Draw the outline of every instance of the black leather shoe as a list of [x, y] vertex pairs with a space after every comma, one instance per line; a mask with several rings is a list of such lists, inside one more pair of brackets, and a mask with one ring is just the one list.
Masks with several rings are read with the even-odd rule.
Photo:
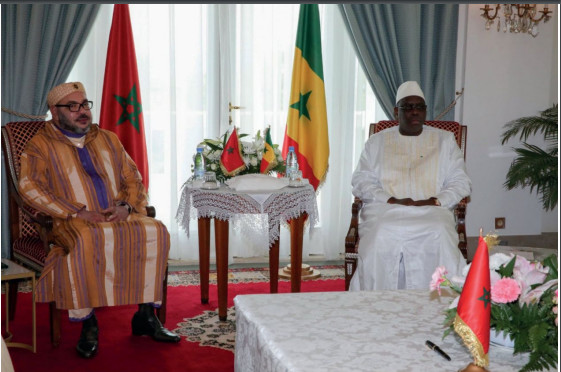
[[94, 313], [90, 318], [87, 319], [82, 322], [82, 329], [80, 338], [77, 344], [76, 349], [79, 355], [84, 358], [91, 358], [97, 354], [98, 350], [98, 327], [97, 320]]
[[132, 321], [132, 331], [133, 335], [146, 335], [150, 336], [155, 340], [161, 342], [172, 342], [176, 343], [180, 341], [180, 336], [163, 327], [163, 326], [159, 320], [155, 315], [152, 306], [147, 304], [141, 304], [138, 311], [134, 314]]

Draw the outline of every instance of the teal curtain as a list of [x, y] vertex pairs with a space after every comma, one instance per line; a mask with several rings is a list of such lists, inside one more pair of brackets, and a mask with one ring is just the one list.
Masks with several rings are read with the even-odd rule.
[[[12, 121], [24, 121], [29, 119], [4, 112], [4, 109], [38, 117], [47, 113], [46, 95], [52, 87], [64, 82], [77, 58], [96, 17], [100, 5], [26, 4], [2, 4], [1, 23], [2, 82], [1, 86], [2, 104], [2, 125]], [[8, 257], [9, 248], [7, 206], [2, 209], [2, 257]], [[2, 205], [8, 206], [6, 175], [2, 158]]]
[[[371, 86], [384, 111], [389, 118], [393, 117], [393, 109], [395, 105], [395, 95], [400, 84], [409, 80], [419, 81], [425, 95], [427, 106], [427, 119], [432, 119], [443, 111], [455, 98], [455, 76], [458, 12], [459, 8], [458, 4], [344, 4], [339, 6], [345, 25], [354, 45], [357, 56]], [[443, 120], [454, 120], [454, 109], [441, 118]]]

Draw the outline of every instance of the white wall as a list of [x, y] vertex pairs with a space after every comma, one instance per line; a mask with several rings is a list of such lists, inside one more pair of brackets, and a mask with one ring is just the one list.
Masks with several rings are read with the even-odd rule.
[[[537, 235], [541, 232], [558, 232], [558, 210], [546, 213], [542, 209], [538, 196], [527, 189], [506, 190], [503, 185], [508, 168], [514, 157], [514, 153], [510, 148], [519, 145], [518, 139], [512, 139], [502, 147], [500, 137], [505, 123], [523, 116], [532, 116], [558, 102], [558, 24], [559, 8], [557, 4], [550, 4], [554, 17], [546, 24], [540, 23], [540, 33], [535, 39], [526, 34], [497, 33], [496, 26], [487, 32], [480, 10], [481, 4], [461, 5], [460, 18], [459, 53], [465, 55], [458, 64], [457, 89], [465, 88], [461, 106], [456, 111], [456, 119], [468, 126], [467, 154], [466, 161], [468, 172], [472, 180], [473, 191], [468, 206], [466, 223], [468, 236], [478, 236], [480, 227], [486, 232], [494, 229], [494, 217], [506, 217], [506, 229], [496, 231], [501, 235]], [[538, 138], [528, 141], [538, 145], [544, 142]]]

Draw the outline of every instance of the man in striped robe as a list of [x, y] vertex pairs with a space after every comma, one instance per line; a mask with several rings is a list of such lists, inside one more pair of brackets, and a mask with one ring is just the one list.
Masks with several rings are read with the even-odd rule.
[[397, 91], [394, 113], [399, 122], [399, 126], [389, 128], [371, 136], [367, 142], [352, 178], [353, 194], [363, 200], [359, 229], [360, 239], [357, 267], [350, 284], [350, 290], [428, 289], [435, 267], [442, 265], [446, 267], [450, 277], [461, 272], [466, 263], [458, 247], [458, 239], [452, 210], [459, 201], [471, 193], [471, 182], [466, 173], [463, 156], [451, 132], [425, 126], [426, 106], [423, 92], [417, 82], [409, 81], [402, 84]]
[[146, 216], [147, 196], [137, 168], [114, 133], [104, 130], [93, 124], [90, 110], [92, 106], [81, 82], [60, 84], [49, 92], [47, 99], [52, 118], [29, 142], [21, 157], [20, 192], [25, 202], [54, 218], [53, 234], [55, 245], [48, 255], [43, 272], [38, 283], [37, 300], [41, 302], [55, 302], [58, 309], [68, 309], [70, 321], [82, 321], [82, 332], [76, 348], [81, 357], [91, 358], [98, 352], [98, 328], [94, 307], [139, 304], [139, 309], [132, 318], [132, 332], [136, 335], [149, 335], [157, 341], [178, 342], [181, 337], [166, 329], [155, 316], [153, 307], [161, 305], [170, 242], [168, 230], [160, 221]]

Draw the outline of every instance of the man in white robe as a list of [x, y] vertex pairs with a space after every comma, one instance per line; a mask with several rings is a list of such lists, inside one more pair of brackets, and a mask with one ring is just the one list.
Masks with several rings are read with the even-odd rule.
[[458, 247], [458, 237], [452, 210], [461, 199], [469, 195], [471, 191], [471, 182], [466, 173], [463, 155], [451, 132], [424, 126], [426, 107], [423, 93], [417, 82], [409, 81], [399, 86], [394, 113], [400, 126], [389, 128], [371, 136], [367, 142], [352, 178], [353, 194], [363, 200], [359, 230], [360, 239], [357, 268], [350, 284], [350, 290], [428, 289], [432, 274], [437, 266], [444, 265], [450, 275], [459, 274], [466, 263]]

